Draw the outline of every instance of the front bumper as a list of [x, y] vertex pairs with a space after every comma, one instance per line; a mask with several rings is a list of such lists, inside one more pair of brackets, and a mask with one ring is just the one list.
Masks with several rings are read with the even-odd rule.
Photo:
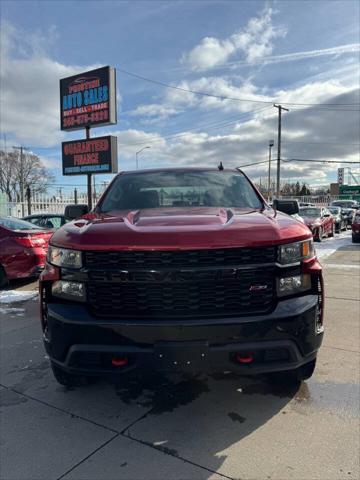
[[[111, 376], [137, 369], [144, 371], [211, 372], [232, 371], [241, 374], [256, 374], [297, 368], [314, 359], [323, 339], [323, 332], [317, 330], [316, 322], [318, 302], [318, 296], [313, 294], [280, 301], [272, 314], [265, 315], [222, 319], [164, 320], [149, 319], [140, 321], [128, 320], [100, 319], [91, 315], [83, 305], [51, 303], [47, 305], [46, 326], [44, 337], [46, 350], [52, 362], [66, 371], [77, 374]], [[240, 363], [236, 359], [238, 352], [244, 357], [251, 354], [253, 358], [252, 363]], [[126, 365], [116, 366], [112, 363], [114, 358], [126, 358]]]

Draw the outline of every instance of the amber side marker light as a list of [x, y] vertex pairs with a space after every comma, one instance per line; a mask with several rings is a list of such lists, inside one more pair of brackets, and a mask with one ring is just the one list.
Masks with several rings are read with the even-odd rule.
[[308, 257], [310, 254], [310, 242], [305, 242], [303, 243], [302, 244], [302, 256], [304, 257]]

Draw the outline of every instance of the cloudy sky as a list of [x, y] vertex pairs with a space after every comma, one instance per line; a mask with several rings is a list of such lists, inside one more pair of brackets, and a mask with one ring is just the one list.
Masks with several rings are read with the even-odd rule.
[[[139, 157], [141, 167], [196, 165], [217, 165], [221, 160], [226, 167], [246, 165], [267, 160], [269, 139], [277, 139], [277, 110], [272, 105], [273, 101], [284, 104], [291, 111], [283, 113], [282, 177], [317, 185], [335, 181], [337, 168], [346, 164], [325, 164], [292, 160], [299, 159], [359, 162], [359, 52], [359, 1], [228, 1], [224, 0], [122, 1], [1, 1], [1, 128], [0, 147], [10, 149], [12, 145], [24, 145], [40, 156], [56, 176], [57, 184], [85, 185], [85, 177], [61, 177], [61, 141], [85, 137], [82, 131], [61, 133], [59, 123], [59, 79], [103, 65], [117, 67], [118, 125], [111, 127], [93, 129], [93, 137], [112, 133], [118, 136], [119, 169], [135, 168], [135, 152], [148, 145]], [[246, 167], [246, 172], [256, 180], [267, 175], [267, 164]], [[99, 175], [97, 181], [107, 180], [109, 176]], [[177, 88], [166, 88], [163, 83]]]

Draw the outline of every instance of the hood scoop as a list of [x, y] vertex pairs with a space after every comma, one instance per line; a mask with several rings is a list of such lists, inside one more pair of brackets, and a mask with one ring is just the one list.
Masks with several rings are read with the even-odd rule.
[[151, 209], [131, 211], [124, 217], [124, 222], [131, 228], [137, 229], [163, 227], [167, 228], [172, 227], [176, 228], [185, 227], [199, 226], [199, 225], [217, 228], [222, 227], [230, 223], [234, 217], [234, 213], [231, 209], [219, 208], [206, 208], [188, 212], [183, 209], [179, 209], [172, 208], [160, 211], [156, 209]]

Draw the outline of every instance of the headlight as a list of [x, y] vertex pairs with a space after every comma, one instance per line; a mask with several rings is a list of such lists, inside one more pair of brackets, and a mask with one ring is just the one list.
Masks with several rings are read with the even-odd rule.
[[278, 260], [280, 264], [284, 265], [298, 263], [302, 260], [306, 259], [311, 258], [315, 255], [313, 241], [314, 240], [310, 239], [305, 241], [292, 243], [279, 246]]
[[83, 283], [78, 282], [66, 281], [60, 280], [53, 283], [52, 288], [52, 295], [62, 298], [71, 300], [84, 301], [86, 300], [85, 287]]
[[60, 248], [52, 246], [49, 246], [48, 253], [48, 262], [56, 266], [62, 267], [73, 268], [82, 268], [82, 252], [80, 251]]
[[292, 276], [280, 278], [277, 281], [277, 293], [279, 297], [284, 296], [296, 294], [311, 289], [311, 280], [310, 275], [306, 274], [302, 275]]

